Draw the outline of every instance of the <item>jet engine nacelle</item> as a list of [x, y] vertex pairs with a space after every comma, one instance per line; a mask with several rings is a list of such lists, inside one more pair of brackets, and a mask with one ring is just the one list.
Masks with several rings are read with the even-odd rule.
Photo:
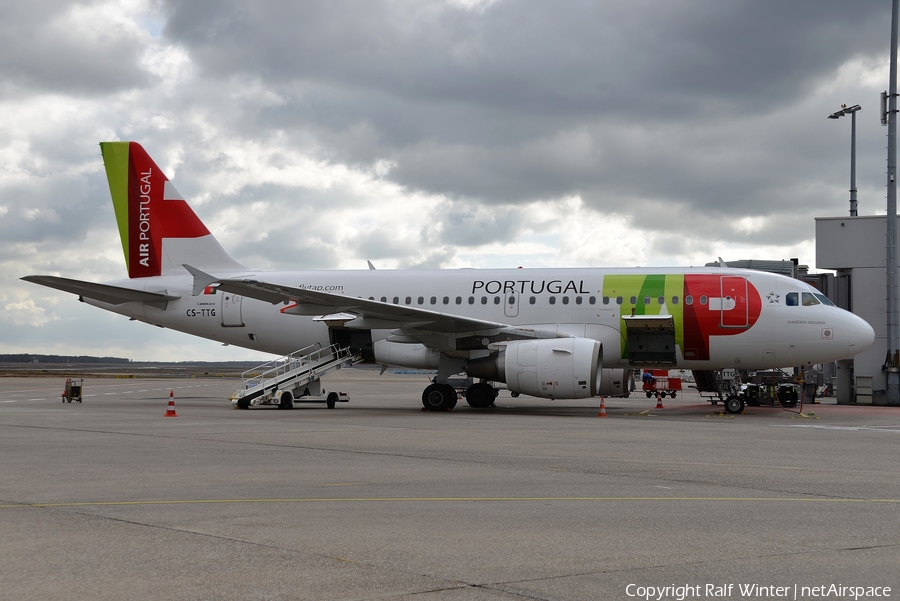
[[598, 341], [585, 338], [559, 338], [509, 342], [497, 356], [469, 361], [465, 367], [469, 376], [505, 382], [509, 391], [538, 397], [556, 399], [586, 398], [598, 395], [601, 388], [601, 377], [602, 347]]
[[633, 371], [630, 369], [601, 369], [600, 385], [596, 396], [615, 397], [627, 397], [634, 390]]

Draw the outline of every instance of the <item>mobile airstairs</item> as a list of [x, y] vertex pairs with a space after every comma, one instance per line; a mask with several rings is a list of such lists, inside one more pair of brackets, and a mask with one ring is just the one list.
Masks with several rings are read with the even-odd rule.
[[337, 345], [323, 347], [318, 343], [242, 373], [243, 387], [235, 391], [230, 400], [235, 408], [246, 409], [252, 406], [275, 405], [282, 409], [292, 409], [295, 403], [324, 403], [329, 408], [334, 408], [337, 402], [349, 402], [347, 393], [322, 390], [320, 379], [323, 375], [351, 364], [359, 358], [351, 353], [349, 347], [341, 348]]

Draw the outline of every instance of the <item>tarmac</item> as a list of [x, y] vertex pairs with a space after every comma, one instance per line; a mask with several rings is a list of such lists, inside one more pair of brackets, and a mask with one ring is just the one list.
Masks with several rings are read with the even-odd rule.
[[[461, 402], [452, 412], [422, 412], [421, 395], [429, 376], [353, 367], [326, 377], [325, 388], [350, 392], [350, 401], [329, 410], [322, 405], [234, 410], [227, 399], [240, 380], [225, 378], [85, 378], [83, 403], [60, 403], [65, 378], [0, 378], [0, 600], [239, 599], [243, 600], [346, 599], [456, 600], [737, 599], [853, 599], [853, 595], [826, 595], [818, 586], [873, 587], [860, 600], [881, 594], [880, 599], [900, 597], [900, 408], [839, 406], [830, 401], [795, 409], [748, 407], [742, 415], [726, 415], [691, 391], [663, 400], [664, 409], [642, 394], [605, 400], [606, 418], [598, 417], [600, 399], [555, 402], [500, 393], [495, 408], [476, 410]], [[178, 418], [163, 417], [172, 392]], [[740, 589], [756, 583], [768, 594]]]

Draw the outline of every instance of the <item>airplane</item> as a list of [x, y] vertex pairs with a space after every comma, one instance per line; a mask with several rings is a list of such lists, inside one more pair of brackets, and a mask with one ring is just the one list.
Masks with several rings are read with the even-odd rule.
[[[627, 396], [633, 387], [632, 370], [645, 367], [700, 370], [776, 368], [816, 364], [842, 359], [861, 353], [874, 342], [874, 329], [863, 319], [838, 307], [816, 289], [796, 279], [770, 273], [728, 267], [403, 270], [352, 270], [260, 271], [237, 262], [222, 247], [139, 143], [121, 141], [100, 143], [129, 278], [100, 284], [47, 275], [30, 275], [21, 279], [77, 295], [82, 302], [138, 320], [231, 345], [282, 355], [315, 344], [350, 346], [382, 365], [437, 370], [434, 380], [422, 393], [423, 408], [434, 411], [453, 409], [458, 397], [447, 378], [463, 372], [477, 381], [468, 387], [464, 396], [471, 407], [491, 407], [497, 392], [491, 382], [504, 383], [511, 393], [550, 399], [578, 399], [602, 396]], [[729, 412], [740, 413], [744, 403], [725, 403]]]

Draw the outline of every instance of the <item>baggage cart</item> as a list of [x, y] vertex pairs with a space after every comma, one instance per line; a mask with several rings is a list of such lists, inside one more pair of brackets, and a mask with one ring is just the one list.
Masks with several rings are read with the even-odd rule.
[[75, 379], [67, 378], [62, 396], [62, 403], [70, 403], [74, 401], [80, 403], [82, 402], [83, 379]]

